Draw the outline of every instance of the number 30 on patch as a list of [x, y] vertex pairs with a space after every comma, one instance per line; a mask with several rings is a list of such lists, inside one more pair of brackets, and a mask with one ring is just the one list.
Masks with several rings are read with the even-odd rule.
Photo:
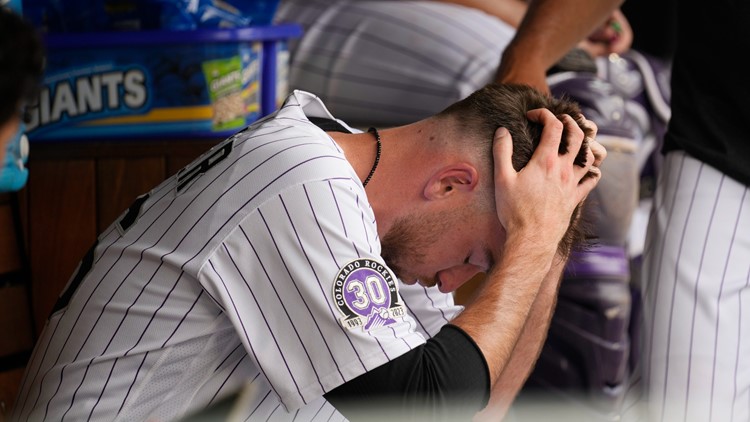
[[361, 258], [352, 261], [343, 266], [338, 273], [333, 285], [333, 298], [339, 310], [344, 316], [340, 320], [343, 327], [349, 329], [361, 327], [364, 331], [368, 331], [395, 323], [395, 318], [403, 317], [405, 313], [404, 307], [400, 303], [397, 285], [397, 279], [387, 267], [379, 262], [370, 259]]

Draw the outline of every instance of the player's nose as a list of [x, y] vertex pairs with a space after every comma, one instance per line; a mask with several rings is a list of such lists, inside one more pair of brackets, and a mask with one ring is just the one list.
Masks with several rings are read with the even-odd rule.
[[470, 264], [462, 264], [462, 265], [451, 267], [447, 269], [439, 271], [436, 276], [438, 283], [439, 290], [444, 293], [453, 292], [481, 271], [480, 267]]

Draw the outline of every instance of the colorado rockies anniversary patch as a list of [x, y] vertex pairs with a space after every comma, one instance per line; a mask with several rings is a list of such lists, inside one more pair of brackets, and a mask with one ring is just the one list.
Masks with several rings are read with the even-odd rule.
[[333, 287], [333, 297], [338, 308], [344, 316], [340, 321], [343, 327], [349, 329], [360, 327], [366, 331], [396, 323], [396, 318], [405, 316], [404, 306], [400, 304], [396, 278], [386, 266], [374, 260], [361, 258], [354, 260], [345, 265], [337, 274]]

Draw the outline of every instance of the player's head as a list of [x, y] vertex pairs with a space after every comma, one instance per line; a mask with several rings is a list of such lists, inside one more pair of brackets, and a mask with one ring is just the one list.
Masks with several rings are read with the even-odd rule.
[[22, 152], [23, 147], [21, 142], [24, 129], [22, 117], [25, 104], [33, 99], [38, 90], [44, 63], [44, 55], [42, 43], [36, 30], [18, 14], [0, 5], [0, 165], [0, 191], [18, 190], [25, 182], [27, 173], [23, 165], [25, 156]]
[[[454, 167], [446, 166], [439, 168], [439, 182], [428, 181], [427, 186], [443, 186], [443, 191], [424, 189], [424, 196], [451, 194], [465, 190], [472, 193], [462, 196], [467, 199], [444, 206], [427, 206], [398, 218], [381, 239], [383, 258], [407, 284], [419, 279], [422, 284], [430, 285], [436, 282], [443, 291], [452, 291], [478, 273], [489, 269], [497, 258], [504, 239], [504, 230], [497, 219], [494, 196], [492, 147], [495, 131], [500, 127], [508, 128], [513, 140], [513, 166], [518, 171], [528, 163], [541, 138], [542, 125], [527, 119], [527, 112], [533, 109], [546, 108], [556, 115], [567, 114], [574, 118], [587, 137], [593, 137], [594, 130], [586, 126], [576, 103], [564, 99], [547, 96], [527, 86], [490, 84], [442, 111], [431, 119], [442, 129], [444, 142], [437, 147], [445, 151], [461, 151], [455, 154], [459, 159]], [[560, 255], [566, 256], [574, 245], [584, 239], [584, 231], [579, 221], [575, 220], [569, 227], [559, 246]], [[586, 160], [586, 141], [574, 161], [582, 166]], [[563, 133], [560, 151], [567, 151], [567, 136]], [[474, 157], [466, 163], [462, 164], [463, 157]]]
[[[438, 114], [439, 117], [451, 119], [460, 131], [466, 135], [462, 140], [477, 149], [477, 156], [484, 159], [485, 171], [490, 171], [493, 165], [492, 146], [494, 134], [498, 127], [505, 127], [511, 134], [513, 141], [513, 165], [516, 171], [520, 171], [529, 161], [541, 138], [542, 125], [528, 119], [525, 114], [532, 109], [547, 108], [556, 116], [569, 115], [578, 123], [588, 139], [593, 137], [593, 129], [586, 126], [578, 104], [564, 97], [552, 97], [526, 85], [502, 84], [489, 84], [463, 100], [453, 104]], [[560, 253], [567, 256], [573, 246], [583, 240], [584, 234], [581, 224], [571, 224], [560, 245]], [[582, 166], [586, 160], [587, 141], [585, 140], [575, 159], [575, 164]], [[563, 131], [560, 152], [567, 151], [568, 147], [566, 133]], [[494, 192], [493, 186], [486, 186], [484, 192], [487, 199], [491, 199]], [[494, 201], [487, 200], [481, 203], [494, 206]]]

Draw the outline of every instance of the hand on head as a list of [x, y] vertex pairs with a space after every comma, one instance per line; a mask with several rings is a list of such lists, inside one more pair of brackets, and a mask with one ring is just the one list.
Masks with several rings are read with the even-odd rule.
[[[541, 247], [558, 244], [565, 235], [571, 223], [571, 218], [581, 203], [596, 185], [601, 175], [598, 167], [606, 156], [606, 152], [602, 146], [592, 139], [587, 139], [576, 121], [567, 114], [558, 118], [545, 108], [528, 111], [528, 118], [544, 126], [540, 143], [527, 165], [517, 172], [512, 165], [513, 142], [509, 132], [502, 127], [497, 130], [493, 147], [495, 162], [494, 173], [496, 206], [499, 220], [509, 236], [522, 236], [525, 240]], [[574, 163], [582, 145], [586, 150], [586, 160], [583, 166]], [[568, 146], [567, 151], [560, 153], [560, 146], [564, 136]], [[585, 124], [595, 132], [597, 126], [587, 120]]]

